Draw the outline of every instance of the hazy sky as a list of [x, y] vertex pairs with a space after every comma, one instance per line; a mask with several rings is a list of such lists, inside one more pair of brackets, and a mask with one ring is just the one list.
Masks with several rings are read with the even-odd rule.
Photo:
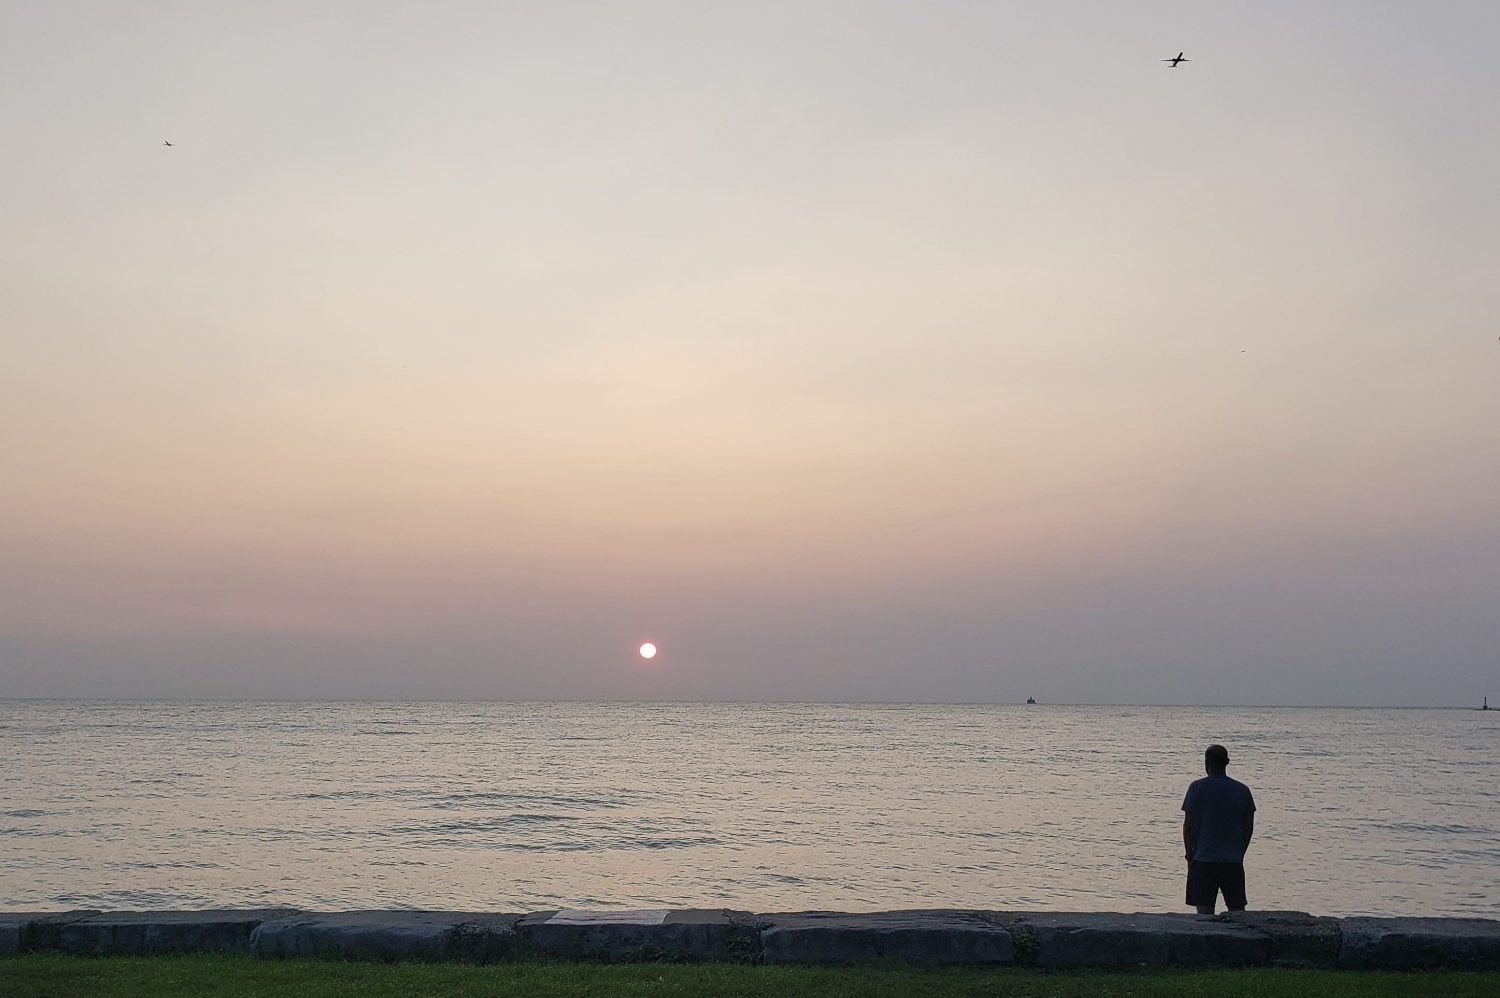
[[[120, 3], [0, 1], [0, 696], [524, 697], [1441, 704], [1500, 697], [1500, 9], [1496, 3], [740, 2]], [[647, 666], [633, 652], [648, 637], [663, 651]]]

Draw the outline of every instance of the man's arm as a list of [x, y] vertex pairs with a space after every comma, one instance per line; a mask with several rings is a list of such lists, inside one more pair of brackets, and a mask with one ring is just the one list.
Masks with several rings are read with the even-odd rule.
[[1245, 847], [1248, 848], [1254, 833], [1254, 827], [1255, 813], [1253, 809], [1246, 812], [1243, 824], [1243, 839]]
[[1198, 827], [1191, 812], [1185, 812], [1183, 827], [1183, 837], [1186, 859], [1191, 862], [1194, 853], [1198, 834]]

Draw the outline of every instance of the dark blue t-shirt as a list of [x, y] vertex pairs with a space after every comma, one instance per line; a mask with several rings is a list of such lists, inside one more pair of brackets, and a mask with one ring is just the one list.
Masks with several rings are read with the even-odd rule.
[[1244, 829], [1246, 820], [1256, 809], [1251, 791], [1243, 784], [1223, 774], [1216, 774], [1196, 780], [1189, 786], [1181, 809], [1193, 818], [1197, 829], [1195, 846], [1191, 859], [1199, 862], [1242, 863], [1246, 848]]

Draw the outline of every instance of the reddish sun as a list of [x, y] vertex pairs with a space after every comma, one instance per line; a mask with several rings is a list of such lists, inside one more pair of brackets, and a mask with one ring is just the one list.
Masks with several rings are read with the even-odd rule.
[[657, 654], [657, 646], [651, 642], [644, 642], [638, 649], [640, 657], [647, 660], [654, 658]]

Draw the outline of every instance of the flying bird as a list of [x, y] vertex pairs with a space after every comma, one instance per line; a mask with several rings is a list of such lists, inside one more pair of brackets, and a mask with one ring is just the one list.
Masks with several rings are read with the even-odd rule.
[[1176, 57], [1160, 60], [1161, 61], [1169, 63], [1169, 68], [1176, 68], [1180, 63], [1192, 60], [1186, 58], [1183, 51], [1180, 51]]
[[167, 140], [164, 140], [163, 145], [169, 147], [174, 146], [172, 145], [174, 144]]

